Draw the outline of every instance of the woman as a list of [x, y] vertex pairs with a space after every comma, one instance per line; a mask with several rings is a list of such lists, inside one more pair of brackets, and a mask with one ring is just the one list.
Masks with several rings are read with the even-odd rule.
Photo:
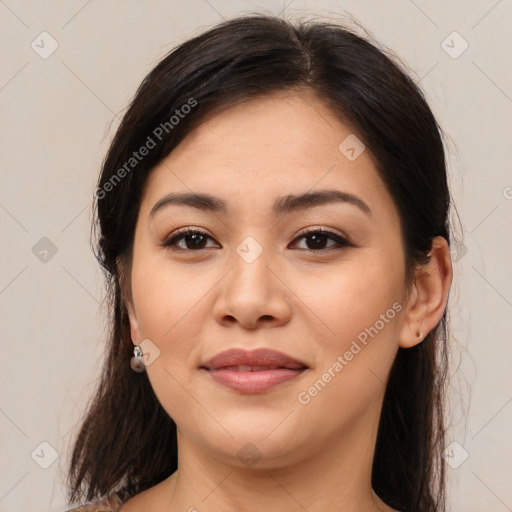
[[418, 87], [382, 49], [334, 23], [291, 23], [272, 17], [253, 15], [228, 21], [188, 41], [166, 56], [143, 81], [115, 136], [105, 160], [96, 193], [99, 260], [106, 273], [111, 294], [111, 326], [108, 355], [102, 380], [75, 442], [69, 472], [70, 504], [80, 498], [91, 502], [75, 510], [174, 511], [438, 511], [445, 510], [445, 478], [441, 455], [444, 445], [443, 407], [447, 361], [446, 308], [452, 277], [449, 243], [449, 196], [441, 132]]

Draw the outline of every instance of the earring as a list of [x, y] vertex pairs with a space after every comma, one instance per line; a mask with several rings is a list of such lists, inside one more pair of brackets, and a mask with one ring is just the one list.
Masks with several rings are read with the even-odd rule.
[[420, 340], [423, 336], [422, 332], [420, 331], [417, 336]]
[[135, 345], [133, 351], [134, 354], [130, 361], [130, 365], [132, 369], [133, 370], [138, 373], [141, 373], [145, 371], [145, 366], [143, 358], [143, 352], [141, 348], [137, 345]]

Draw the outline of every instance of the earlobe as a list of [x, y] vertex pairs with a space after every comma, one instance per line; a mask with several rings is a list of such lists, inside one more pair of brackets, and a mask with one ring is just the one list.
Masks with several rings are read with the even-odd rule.
[[452, 280], [452, 269], [450, 251], [447, 241], [442, 237], [435, 237], [432, 242], [432, 247], [429, 254], [430, 258], [429, 262], [417, 270], [413, 288], [409, 296], [399, 337], [399, 346], [403, 348], [410, 348], [423, 341], [430, 331], [434, 329], [440, 321], [444, 313]]
[[126, 298], [122, 300], [125, 305], [129, 320], [131, 337], [134, 343], [141, 339], [139, 326], [132, 299], [126, 299]]
[[143, 338], [140, 337], [140, 330], [134, 305], [131, 287], [131, 258], [129, 259], [118, 257], [116, 260], [118, 278], [118, 282], [122, 304], [125, 313], [127, 314], [130, 326], [130, 332], [132, 341], [136, 343]]
[[421, 298], [421, 288], [419, 283], [422, 278], [422, 273], [420, 269], [416, 271], [416, 276], [404, 311], [404, 318], [399, 337], [399, 346], [402, 348], [410, 348], [421, 342], [425, 336], [425, 329], [421, 325], [425, 310]]

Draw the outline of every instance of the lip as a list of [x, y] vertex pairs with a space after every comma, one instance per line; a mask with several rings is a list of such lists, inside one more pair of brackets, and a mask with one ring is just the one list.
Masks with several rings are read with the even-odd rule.
[[219, 353], [199, 367], [206, 370], [216, 382], [234, 390], [244, 393], [258, 393], [266, 391], [280, 384], [293, 379], [302, 374], [308, 367], [305, 363], [280, 352], [271, 349], [262, 348], [251, 351], [240, 349], [232, 349]]

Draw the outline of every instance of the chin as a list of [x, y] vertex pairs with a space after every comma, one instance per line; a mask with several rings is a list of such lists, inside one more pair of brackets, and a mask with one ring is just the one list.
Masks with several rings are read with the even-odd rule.
[[218, 418], [220, 423], [228, 432], [219, 427], [208, 433], [203, 431], [192, 434], [205, 451], [228, 464], [255, 469], [268, 469], [280, 467], [293, 463], [295, 458], [304, 454], [308, 438], [301, 438], [304, 434], [304, 428], [299, 432], [298, 426], [283, 420], [287, 415], [272, 415], [265, 417], [243, 414], [238, 415], [231, 415], [229, 421], [225, 418]]

